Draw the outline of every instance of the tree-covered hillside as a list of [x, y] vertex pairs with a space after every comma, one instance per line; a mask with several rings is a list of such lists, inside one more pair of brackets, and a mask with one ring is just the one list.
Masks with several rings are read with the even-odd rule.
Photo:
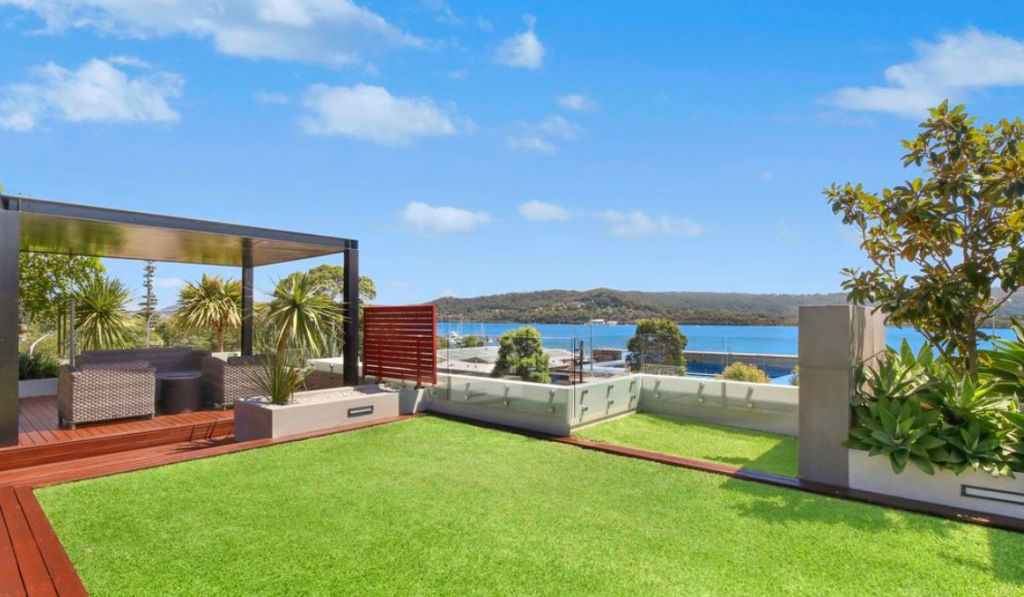
[[602, 288], [584, 291], [554, 290], [493, 295], [471, 298], [445, 297], [432, 302], [438, 306], [440, 319], [488, 322], [565, 323], [583, 323], [595, 318], [630, 323], [642, 318], [665, 318], [688, 324], [784, 325], [797, 323], [797, 307], [804, 305], [846, 305], [845, 295], [839, 293], [794, 295], [693, 292], [656, 292], [622, 291]]

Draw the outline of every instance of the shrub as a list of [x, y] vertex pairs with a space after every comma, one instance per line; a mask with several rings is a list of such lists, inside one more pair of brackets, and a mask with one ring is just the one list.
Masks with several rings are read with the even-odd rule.
[[687, 369], [683, 352], [687, 344], [687, 339], [675, 322], [665, 319], [650, 318], [638, 320], [634, 335], [627, 343], [628, 354], [626, 360], [630, 369], [635, 372], [650, 366], [660, 370], [667, 370], [678, 375], [684, 375]]
[[289, 361], [286, 357], [279, 355], [273, 355], [267, 357], [263, 362], [261, 368], [252, 376], [252, 380], [264, 395], [274, 404], [282, 405], [290, 402], [296, 389], [303, 384], [308, 371], [304, 368]]
[[474, 334], [470, 334], [460, 339], [459, 346], [463, 348], [473, 348], [485, 346], [486, 343], [484, 339]]
[[734, 362], [725, 368], [719, 378], [725, 380], [758, 383], [770, 383], [770, 379], [764, 371], [755, 365], [741, 362]]
[[549, 364], [549, 357], [543, 352], [540, 332], [533, 327], [522, 327], [517, 329], [505, 332], [499, 339], [498, 358], [491, 373], [491, 377], [501, 377], [507, 375], [515, 375], [526, 381], [545, 383], [550, 383]]
[[59, 373], [59, 362], [53, 357], [48, 355], [37, 353], [31, 355], [23, 354], [19, 354], [19, 380], [26, 380], [52, 378], [57, 377]]
[[846, 443], [847, 447], [869, 451], [871, 455], [883, 454], [887, 456], [894, 472], [901, 473], [909, 461], [930, 475], [937, 468], [948, 469], [958, 474], [968, 470], [983, 470], [995, 476], [1010, 475], [1024, 469], [1024, 435], [1024, 417], [1019, 412], [1017, 400], [1000, 389], [999, 382], [984, 371], [978, 381], [974, 381], [968, 372], [959, 372], [958, 363], [935, 357], [932, 346], [925, 345], [915, 354], [905, 340], [899, 350], [889, 349], [886, 355], [871, 367], [859, 369], [854, 398], [855, 424]]
[[790, 385], [799, 386], [800, 382], [799, 366], [792, 368], [790, 379]]

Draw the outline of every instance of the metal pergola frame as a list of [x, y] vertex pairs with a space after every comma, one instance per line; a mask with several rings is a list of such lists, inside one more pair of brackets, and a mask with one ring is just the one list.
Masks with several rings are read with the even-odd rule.
[[344, 305], [343, 340], [343, 375], [345, 384], [357, 384], [360, 380], [358, 356], [359, 313], [358, 306], [358, 244], [355, 240], [87, 206], [5, 195], [0, 195], [0, 446], [17, 445], [19, 428], [18, 365], [19, 340], [19, 255], [22, 251], [206, 265], [241, 267], [242, 289], [241, 353], [251, 356], [253, 347], [253, 272], [255, 267], [343, 253], [344, 257], [343, 301]]

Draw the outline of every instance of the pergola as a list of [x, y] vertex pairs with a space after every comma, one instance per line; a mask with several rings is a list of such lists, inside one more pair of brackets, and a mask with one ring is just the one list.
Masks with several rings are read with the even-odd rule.
[[358, 242], [354, 240], [63, 203], [0, 194], [0, 445], [17, 445], [19, 425], [18, 368], [19, 336], [19, 253], [23, 251], [234, 267], [241, 268], [242, 305], [241, 353], [251, 356], [253, 347], [253, 272], [255, 267], [344, 253], [343, 377], [346, 384], [359, 383], [358, 352], [359, 317], [358, 304]]

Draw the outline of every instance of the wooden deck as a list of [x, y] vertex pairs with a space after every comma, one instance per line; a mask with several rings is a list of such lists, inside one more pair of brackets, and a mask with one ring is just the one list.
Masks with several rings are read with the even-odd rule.
[[58, 425], [56, 397], [36, 397], [22, 400], [19, 424], [19, 445], [0, 448], [0, 471], [119, 452], [126, 450], [187, 441], [214, 439], [233, 435], [234, 421], [232, 411], [205, 411], [174, 415], [158, 416], [152, 419], [138, 419], [82, 425], [73, 430], [61, 430]]
[[0, 487], [0, 596], [37, 596], [70, 597], [86, 596], [87, 592], [31, 489], [24, 487]]

